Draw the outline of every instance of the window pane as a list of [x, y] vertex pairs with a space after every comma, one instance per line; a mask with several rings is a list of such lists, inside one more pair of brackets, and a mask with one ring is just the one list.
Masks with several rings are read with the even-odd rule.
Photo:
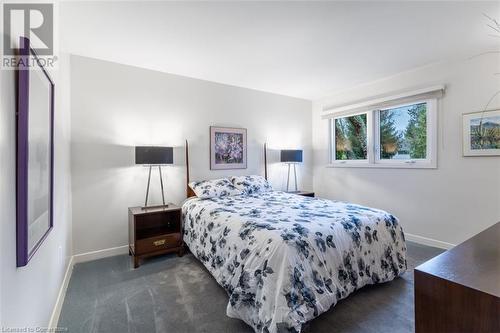
[[367, 159], [367, 115], [365, 114], [358, 115], [340, 118], [335, 119], [335, 160], [363, 160]]
[[427, 103], [420, 103], [391, 109], [383, 110], [380, 111], [380, 159], [391, 159], [395, 160], [414, 159], [425, 159], [427, 156], [427, 124]]

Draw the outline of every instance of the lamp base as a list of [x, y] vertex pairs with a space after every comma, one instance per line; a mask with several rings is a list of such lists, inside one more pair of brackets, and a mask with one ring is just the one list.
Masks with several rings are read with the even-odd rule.
[[145, 204], [142, 208], [142, 210], [152, 209], [156, 208], [166, 208], [169, 206], [165, 202], [162, 174], [161, 165], [158, 165], [159, 175], [161, 188], [162, 200], [163, 205], [149, 206], [148, 205], [148, 200], [150, 184], [152, 165], [149, 166], [149, 171], [147, 187], [146, 193]]
[[170, 206], [167, 204], [163, 205], [159, 205], [149, 206], [144, 206], [140, 208], [143, 210], [154, 209], [163, 208], [167, 208]]
[[[287, 181], [286, 192], [299, 192], [297, 188], [297, 180], [296, 167], [296, 163], [287, 163], [288, 165], [288, 170]], [[293, 165], [294, 176], [295, 180], [294, 187], [295, 187], [295, 191], [290, 191], [290, 173], [291, 165]]]

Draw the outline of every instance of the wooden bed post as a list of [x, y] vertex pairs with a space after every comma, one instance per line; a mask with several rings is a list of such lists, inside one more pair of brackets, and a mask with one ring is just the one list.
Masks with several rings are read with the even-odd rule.
[[185, 143], [185, 150], [186, 168], [186, 194], [189, 199], [190, 195], [191, 190], [192, 191], [189, 186], [190, 177], [189, 174], [189, 153], [188, 142], [186, 138]]
[[267, 163], [267, 143], [264, 143], [264, 169], [265, 179], [268, 180]]

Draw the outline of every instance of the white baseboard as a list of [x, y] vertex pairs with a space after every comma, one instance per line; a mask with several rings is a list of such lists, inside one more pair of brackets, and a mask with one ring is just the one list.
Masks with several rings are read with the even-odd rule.
[[455, 244], [453, 244], [433, 239], [425, 237], [407, 233], [405, 233], [405, 239], [419, 244], [436, 247], [439, 248], [448, 250], [455, 246]]
[[122, 246], [89, 252], [71, 256], [68, 263], [66, 270], [52, 313], [50, 320], [48, 325], [49, 329], [53, 329], [57, 328], [57, 326], [64, 301], [69, 283], [72, 273], [74, 265], [78, 263], [95, 260], [107, 257], [124, 254], [128, 253], [128, 245]]
[[74, 264], [74, 258], [75, 257], [71, 256], [68, 263], [66, 270], [56, 301], [54, 308], [52, 312], [48, 327], [50, 329], [55, 329], [57, 326], [62, 308], [67, 290], [72, 273], [73, 268]]
[[74, 254], [73, 259], [74, 263], [78, 263], [90, 261], [104, 258], [128, 253], [128, 244], [123, 246], [115, 247], [111, 248], [94, 251], [89, 252], [75, 255]]

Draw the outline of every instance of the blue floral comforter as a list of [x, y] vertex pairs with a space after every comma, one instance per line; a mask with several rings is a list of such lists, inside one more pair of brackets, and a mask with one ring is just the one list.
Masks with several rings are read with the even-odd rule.
[[365, 285], [390, 281], [406, 271], [406, 248], [403, 231], [396, 218], [384, 211], [348, 203], [312, 198], [276, 191], [251, 195], [242, 195], [203, 199], [196, 198], [187, 200], [183, 205], [184, 227], [184, 240], [192, 252], [206, 267], [230, 296], [227, 311], [228, 316], [241, 319], [254, 328], [255, 332], [274, 332], [286, 330], [300, 332], [302, 324], [326, 311], [340, 300]]

